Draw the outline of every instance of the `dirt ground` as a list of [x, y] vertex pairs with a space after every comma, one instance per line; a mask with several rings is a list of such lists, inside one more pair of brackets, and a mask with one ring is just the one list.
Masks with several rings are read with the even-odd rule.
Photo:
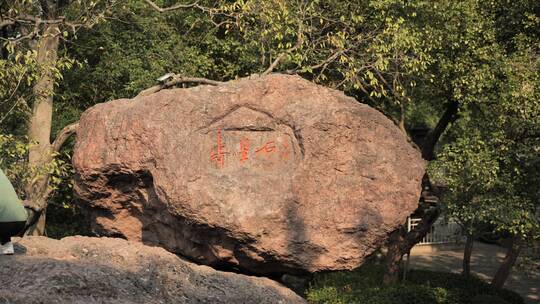
[[[411, 250], [410, 265], [411, 268], [436, 270], [438, 271], [461, 272], [462, 264], [463, 246], [454, 244], [442, 244], [440, 245], [418, 245]], [[495, 273], [500, 263], [505, 255], [505, 249], [499, 246], [475, 242], [471, 259], [471, 271], [480, 277], [489, 281]], [[522, 295], [527, 303], [540, 304], [540, 273], [536, 271], [532, 271], [528, 274], [515, 268], [506, 282], [505, 288], [515, 291]]]

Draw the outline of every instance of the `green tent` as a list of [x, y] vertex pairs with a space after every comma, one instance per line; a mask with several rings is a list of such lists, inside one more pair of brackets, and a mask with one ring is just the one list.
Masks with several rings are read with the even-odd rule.
[[2, 170], [0, 168], [0, 222], [15, 222], [26, 221], [27, 217], [27, 213], [16, 193], [12, 185]]

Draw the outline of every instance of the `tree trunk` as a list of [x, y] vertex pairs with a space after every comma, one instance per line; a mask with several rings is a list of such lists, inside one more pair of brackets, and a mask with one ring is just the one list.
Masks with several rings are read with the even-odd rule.
[[403, 255], [409, 252], [417, 243], [421, 241], [430, 230], [432, 225], [437, 219], [440, 213], [440, 209], [437, 207], [431, 207], [424, 210], [424, 215], [421, 222], [411, 231], [407, 232], [403, 226], [390, 234], [388, 249], [385, 260], [385, 273], [383, 277], [383, 284], [387, 285], [395, 283], [399, 280], [399, 268]]
[[468, 233], [467, 232], [466, 238], [466, 242], [464, 251], [463, 262], [463, 274], [467, 277], [471, 276], [470, 275], [470, 266], [471, 256], [473, 248], [474, 239], [472, 234]]
[[406, 253], [407, 257], [405, 264], [403, 268], [403, 276], [402, 281], [406, 281], [407, 280], [407, 276], [410, 268], [410, 251]]
[[511, 241], [506, 255], [504, 259], [492, 280], [491, 285], [497, 288], [502, 288], [505, 282], [509, 275], [512, 268], [516, 261], [523, 246], [523, 242], [519, 236], [514, 236]]
[[447, 103], [445, 112], [442, 115], [434, 129], [425, 137], [421, 146], [422, 157], [426, 160], [430, 161], [435, 159], [435, 155], [434, 153], [437, 143], [449, 124], [454, 122], [458, 117], [459, 103], [453, 100]]
[[[422, 220], [414, 231], [408, 232], [400, 232], [404, 234], [401, 238], [390, 237], [389, 252], [387, 253], [388, 257], [386, 261], [386, 272], [384, 276], [384, 283], [387, 284], [398, 281], [398, 273], [394, 271], [399, 268], [399, 264], [403, 255], [411, 250], [411, 248], [423, 239], [430, 230], [431, 226], [439, 216], [440, 211], [437, 206], [435, 212], [425, 212]], [[437, 143], [448, 126], [458, 118], [459, 102], [451, 100], [447, 103], [445, 111], [432, 131], [423, 138], [420, 145], [422, 156], [425, 160], [430, 161], [435, 158], [434, 152]], [[422, 182], [422, 189], [432, 190], [431, 184], [429, 180], [429, 177], [426, 173]], [[427, 207], [423, 206], [421, 201], [419, 209]], [[400, 244], [392, 244], [397, 241]]]
[[[58, 29], [57, 25], [47, 25], [43, 35], [37, 43], [37, 62], [42, 71], [39, 79], [33, 88], [33, 93], [35, 97], [29, 124], [28, 137], [32, 144], [29, 151], [29, 164], [30, 168], [34, 168], [40, 173], [28, 183], [26, 187], [27, 200], [34, 208], [45, 209], [47, 204], [47, 198], [49, 179], [49, 173], [42, 169], [52, 161], [52, 147], [50, 141], [52, 122], [54, 85], [54, 70], [57, 60], [57, 53], [59, 44]], [[36, 235], [44, 235], [45, 213], [43, 211], [42, 216], [35, 227], [29, 230], [29, 234]]]
[[383, 284], [386, 285], [397, 283], [399, 279], [399, 267], [402, 260], [403, 253], [400, 247], [404, 242], [404, 237], [406, 233], [405, 229], [402, 227], [395, 231], [390, 234], [388, 249], [387, 253], [385, 257], [385, 266], [386, 270], [383, 276]]

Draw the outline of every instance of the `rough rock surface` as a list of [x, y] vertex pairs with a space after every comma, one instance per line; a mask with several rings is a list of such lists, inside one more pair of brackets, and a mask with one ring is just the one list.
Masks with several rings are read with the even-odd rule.
[[89, 208], [93, 230], [102, 235], [117, 236], [150, 244], [158, 244], [169, 250], [214, 267], [233, 267], [253, 273], [297, 273], [356, 268], [417, 206], [424, 167], [420, 154], [392, 122], [379, 112], [339, 92], [316, 85], [297, 76], [271, 75], [231, 81], [222, 85], [166, 90], [144, 97], [117, 100], [93, 106], [82, 115], [73, 160], [77, 175], [75, 189], [78, 196]]
[[105, 238], [72, 237], [56, 240], [43, 237], [29, 237], [21, 240], [16, 246], [16, 254], [12, 256], [0, 256], [0, 303], [19, 303], [23, 304], [42, 303], [142, 303], [146, 304], [169, 303], [269, 303], [306, 303], [303, 299], [291, 291], [275, 282], [267, 279], [217, 271], [207, 266], [199, 266], [181, 259], [161, 248], [146, 246], [137, 242], [130, 242], [121, 239]]

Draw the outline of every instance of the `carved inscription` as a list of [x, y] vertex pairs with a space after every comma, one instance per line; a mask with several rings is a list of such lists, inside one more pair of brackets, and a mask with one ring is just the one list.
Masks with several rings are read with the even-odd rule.
[[214, 168], [219, 169], [223, 169], [227, 167], [236, 167], [240, 165], [252, 166], [256, 167], [261, 166], [267, 168], [285, 165], [291, 158], [293, 154], [290, 136], [277, 132], [253, 132], [233, 131], [225, 132], [220, 128], [216, 133], [214, 142], [209, 152], [209, 161]]

